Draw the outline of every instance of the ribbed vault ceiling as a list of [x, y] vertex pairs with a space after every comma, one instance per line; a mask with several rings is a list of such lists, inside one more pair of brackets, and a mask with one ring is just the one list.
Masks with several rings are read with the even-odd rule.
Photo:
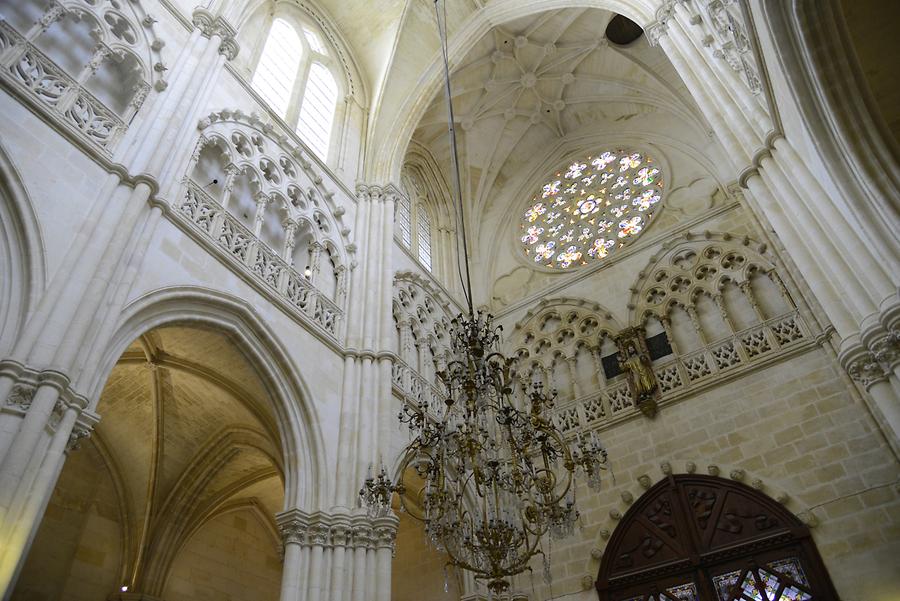
[[[471, 48], [452, 76], [455, 114], [458, 126], [464, 190], [472, 224], [490, 224], [490, 213], [517, 211], [527, 198], [513, 198], [514, 206], [498, 200], [509, 196], [510, 189], [536, 173], [549, 174], [559, 166], [560, 149], [574, 139], [594, 150], [584, 139], [593, 137], [598, 148], [624, 133], [649, 138], [645, 133], [681, 129], [686, 125], [703, 132], [698, 112], [676, 72], [658, 48], [651, 48], [644, 37], [626, 48], [616, 47], [605, 40], [604, 31], [613, 14], [605, 10], [572, 8], [541, 13], [494, 28]], [[437, 96], [417, 127], [413, 140], [429, 150], [449, 178], [449, 146], [447, 140], [446, 107], [444, 96]], [[475, 232], [476, 239], [494, 232]]]
[[120, 503], [125, 522], [128, 568], [147, 578], [145, 591], [160, 585], [172, 557], [164, 556], [162, 549], [178, 549], [192, 532], [223, 510], [239, 505], [256, 505], [269, 517], [282, 509], [283, 489], [280, 445], [265, 386], [238, 347], [228, 337], [213, 331], [189, 327], [167, 327], [154, 330], [134, 342], [120, 358], [104, 390], [98, 408], [102, 418], [91, 441], [96, 444], [120, 490]]

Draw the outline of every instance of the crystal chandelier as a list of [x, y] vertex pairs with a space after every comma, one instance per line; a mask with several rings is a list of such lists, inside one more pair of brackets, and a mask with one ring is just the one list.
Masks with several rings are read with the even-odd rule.
[[[599, 490], [608, 454], [593, 434], [568, 441], [552, 421], [555, 391], [545, 392], [542, 383], [524, 384], [517, 375], [515, 360], [499, 352], [501, 326], [494, 326], [492, 315], [473, 309], [468, 256], [460, 188], [446, 48], [445, 22], [435, 2], [444, 60], [457, 215], [460, 226], [465, 280], [463, 287], [469, 310], [451, 321], [449, 355], [446, 367], [438, 372], [444, 398], [439, 407], [429, 407], [427, 402], [404, 406], [398, 419], [409, 427], [412, 439], [402, 453], [399, 482], [393, 484], [383, 465], [376, 477], [370, 473], [358, 495], [373, 517], [390, 513], [392, 493], [398, 493], [402, 509], [424, 523], [426, 534], [434, 547], [448, 554], [450, 564], [473, 573], [495, 594], [508, 590], [511, 576], [530, 570], [531, 559], [544, 553], [542, 544], [545, 534], [558, 539], [572, 534], [577, 517], [574, 478], [577, 470], [585, 475], [590, 489]], [[415, 473], [415, 484], [403, 482]], [[545, 571], [549, 576], [549, 564], [545, 554]]]

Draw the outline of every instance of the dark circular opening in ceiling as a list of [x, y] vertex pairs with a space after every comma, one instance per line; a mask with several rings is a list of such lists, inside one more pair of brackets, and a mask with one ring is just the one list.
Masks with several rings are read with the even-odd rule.
[[633, 21], [622, 15], [616, 14], [610, 21], [606, 29], [605, 36], [611, 42], [617, 45], [623, 46], [631, 44], [639, 38], [643, 33], [643, 29]]

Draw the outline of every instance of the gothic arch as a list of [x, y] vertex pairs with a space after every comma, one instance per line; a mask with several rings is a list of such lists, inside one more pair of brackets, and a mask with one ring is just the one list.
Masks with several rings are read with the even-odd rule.
[[[509, 344], [520, 358], [529, 357], [541, 359], [544, 367], [549, 367], [547, 359], [553, 352], [560, 352], [564, 356], [571, 356], [573, 350], [583, 346], [594, 349], [603, 336], [613, 336], [623, 328], [608, 310], [596, 303], [581, 299], [561, 297], [550, 299], [545, 299], [527, 312], [523, 318], [516, 323], [509, 337]], [[545, 341], [544, 349], [540, 344]]]
[[[323, 240], [327, 237], [339, 252], [341, 265], [348, 265], [349, 224], [344, 220], [345, 209], [334, 200], [335, 191], [326, 188], [318, 168], [302, 148], [296, 145], [290, 137], [280, 132], [270, 123], [263, 121], [257, 114], [247, 115], [239, 110], [226, 109], [211, 113], [201, 121], [198, 127], [201, 131], [185, 174], [190, 177], [204, 149], [214, 146], [221, 152], [220, 166], [224, 172], [222, 181], [215, 190], [226, 189], [228, 178], [239, 174], [247, 179], [251, 192], [270, 196], [275, 204], [285, 212], [285, 217], [294, 221], [315, 221], [317, 225], [317, 237]], [[229, 176], [229, 170], [234, 170], [235, 175]]]
[[268, 388], [282, 449], [285, 495], [285, 508], [300, 508], [313, 510], [323, 506], [329, 494], [328, 488], [320, 485], [326, 472], [323, 438], [307, 386], [279, 339], [250, 303], [220, 292], [202, 288], [186, 286], [156, 290], [136, 299], [123, 310], [106, 350], [93, 369], [83, 375], [82, 389], [86, 390], [91, 409], [95, 408], [102, 389], [116, 362], [131, 342], [144, 333], [162, 326], [182, 324], [211, 327], [229, 336], [244, 353]]
[[[339, 28], [334, 24], [329, 15], [314, 3], [306, 0], [290, 0], [285, 3], [313, 22], [319, 29], [335, 52], [341, 68], [341, 73], [346, 82], [345, 86], [347, 95], [354, 97], [360, 106], [367, 106], [367, 92], [364, 80], [355, 57], [350, 50], [350, 46], [342, 35]], [[256, 0], [246, 3], [232, 3], [219, 0], [215, 3], [224, 5], [224, 16], [234, 24], [239, 33], [257, 12], [271, 7], [276, 3], [271, 0]]]
[[41, 232], [28, 194], [16, 168], [4, 146], [0, 143], [0, 280], [5, 283], [0, 292], [0, 356], [8, 352], [12, 346], [45, 285], [46, 258]]
[[796, 598], [813, 601], [837, 599], [837, 595], [807, 527], [780, 504], [762, 493], [739, 482], [713, 476], [691, 474], [675, 475], [669, 474], [638, 499], [625, 514], [612, 535], [600, 565], [596, 586], [600, 601], [704, 599], [732, 599], [731, 593], [744, 585], [754, 587], [753, 578], [769, 578], [779, 592], [773, 599], [782, 599], [780, 592], [791, 587], [800, 593]]
[[755, 0], [748, 3], [758, 12], [760, 25], [773, 39], [792, 42], [774, 45], [775, 56], [769, 69], [780, 69], [788, 87], [787, 94], [795, 105], [812, 140], [811, 147], [829, 167], [827, 171], [833, 184], [841, 191], [849, 215], [880, 239], [888, 242], [883, 251], [877, 245], [871, 250], [881, 253], [888, 265], [896, 261], [896, 252], [900, 242], [896, 228], [889, 226], [899, 218], [896, 201], [900, 192], [897, 164], [900, 148], [890, 136], [866, 82], [850, 40], [839, 2], [830, 0], [808, 6], [803, 3], [785, 3], [778, 0]]
[[[666, 318], [670, 309], [676, 306], [691, 307], [700, 295], [720, 296], [724, 288], [731, 283], [745, 290], [755, 275], [767, 275], [778, 289], [791, 310], [796, 308], [778, 273], [778, 261], [767, 252], [766, 244], [758, 243], [746, 236], [740, 238], [728, 233], [705, 232], [701, 237], [691, 232], [663, 244], [660, 252], [650, 258], [647, 266], [640, 272], [634, 285], [630, 288], [631, 296], [628, 306], [630, 311], [629, 324], [642, 325], [650, 317]], [[749, 300], [752, 304], [760, 300], [748, 292]]]

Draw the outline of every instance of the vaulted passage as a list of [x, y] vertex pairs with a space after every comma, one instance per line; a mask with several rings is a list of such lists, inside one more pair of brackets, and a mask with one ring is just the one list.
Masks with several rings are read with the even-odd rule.
[[139, 337], [122, 355], [109, 377], [97, 409], [101, 419], [89, 440], [83, 440], [64, 466], [13, 598], [25, 600], [98, 600], [124, 593], [136, 593], [171, 601], [218, 598], [246, 601], [277, 598], [281, 582], [280, 540], [273, 517], [282, 507], [284, 493], [280, 444], [265, 385], [239, 348], [224, 335], [213, 330], [179, 326], [157, 328]]

